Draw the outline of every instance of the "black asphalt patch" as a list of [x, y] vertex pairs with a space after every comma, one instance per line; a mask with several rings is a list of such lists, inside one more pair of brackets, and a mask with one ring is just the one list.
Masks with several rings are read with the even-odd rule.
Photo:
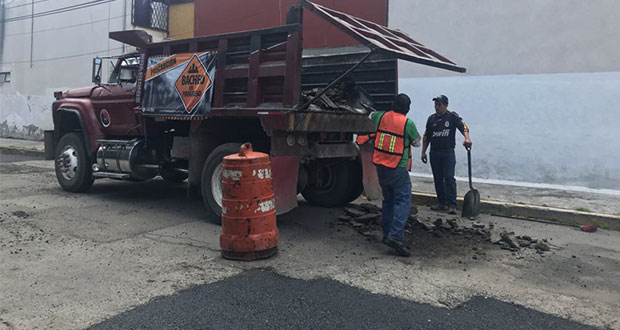
[[215, 283], [197, 286], [179, 292], [171, 296], [156, 298], [148, 303], [116, 316], [90, 328], [93, 329], [288, 329], [502, 329], [596, 329], [584, 325], [539, 312], [520, 306], [495, 300], [476, 297], [452, 310], [373, 293], [330, 280], [321, 279], [308, 281], [288, 278], [266, 269], [254, 269]]

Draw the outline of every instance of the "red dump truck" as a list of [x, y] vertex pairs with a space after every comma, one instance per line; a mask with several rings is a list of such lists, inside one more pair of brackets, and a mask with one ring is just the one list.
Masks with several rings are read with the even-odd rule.
[[[102, 81], [102, 58], [93, 59], [93, 86], [57, 92], [52, 107], [54, 131], [46, 141], [46, 149], [53, 150], [57, 180], [63, 189], [73, 192], [86, 192], [96, 179], [103, 178], [132, 181], [143, 181], [159, 176], [170, 182], [188, 181], [188, 195], [202, 196], [209, 219], [218, 222], [221, 210], [222, 157], [237, 152], [243, 142], [252, 142], [254, 149], [270, 154], [272, 166], [272, 175], [276, 209], [279, 215], [296, 207], [299, 192], [311, 204], [323, 206], [342, 205], [355, 199], [365, 190], [370, 199], [380, 196], [375, 170], [370, 160], [372, 148], [360, 150], [354, 143], [354, 135], [373, 132], [375, 127], [368, 117], [369, 110], [388, 110], [397, 89], [397, 60], [401, 59], [439, 68], [461, 72], [466, 70], [412, 39], [404, 33], [302, 0], [286, 14], [286, 25], [272, 28], [154, 43], [145, 31], [110, 32], [110, 38], [136, 47], [137, 51], [116, 57], [114, 67], [106, 82]], [[302, 49], [303, 11], [314, 13], [361, 43], [356, 47]]]

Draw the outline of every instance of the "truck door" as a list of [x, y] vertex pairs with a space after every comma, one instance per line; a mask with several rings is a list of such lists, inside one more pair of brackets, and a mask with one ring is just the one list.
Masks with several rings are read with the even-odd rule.
[[136, 82], [139, 63], [139, 57], [135, 56], [119, 59], [107, 83], [98, 87], [93, 91], [91, 99], [95, 110], [96, 115], [102, 128], [102, 132], [107, 136], [133, 136], [141, 134], [141, 127], [138, 127], [139, 123], [139, 113], [135, 113], [134, 109], [137, 105], [135, 102]]

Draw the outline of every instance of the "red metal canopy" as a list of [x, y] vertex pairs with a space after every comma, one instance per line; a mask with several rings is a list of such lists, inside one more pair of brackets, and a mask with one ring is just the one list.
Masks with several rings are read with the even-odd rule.
[[388, 28], [375, 23], [318, 5], [306, 0], [300, 0], [301, 5], [339, 28], [346, 33], [371, 49], [386, 52], [400, 59], [435, 67], [458, 72], [465, 72], [466, 68], [459, 66], [453, 62], [411, 38], [402, 31]]

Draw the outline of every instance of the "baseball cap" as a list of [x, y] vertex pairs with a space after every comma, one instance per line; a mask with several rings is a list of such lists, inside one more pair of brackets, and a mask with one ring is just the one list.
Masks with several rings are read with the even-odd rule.
[[432, 101], [443, 103], [443, 104], [448, 105], [449, 103], [448, 97], [444, 95], [440, 95], [432, 99]]

